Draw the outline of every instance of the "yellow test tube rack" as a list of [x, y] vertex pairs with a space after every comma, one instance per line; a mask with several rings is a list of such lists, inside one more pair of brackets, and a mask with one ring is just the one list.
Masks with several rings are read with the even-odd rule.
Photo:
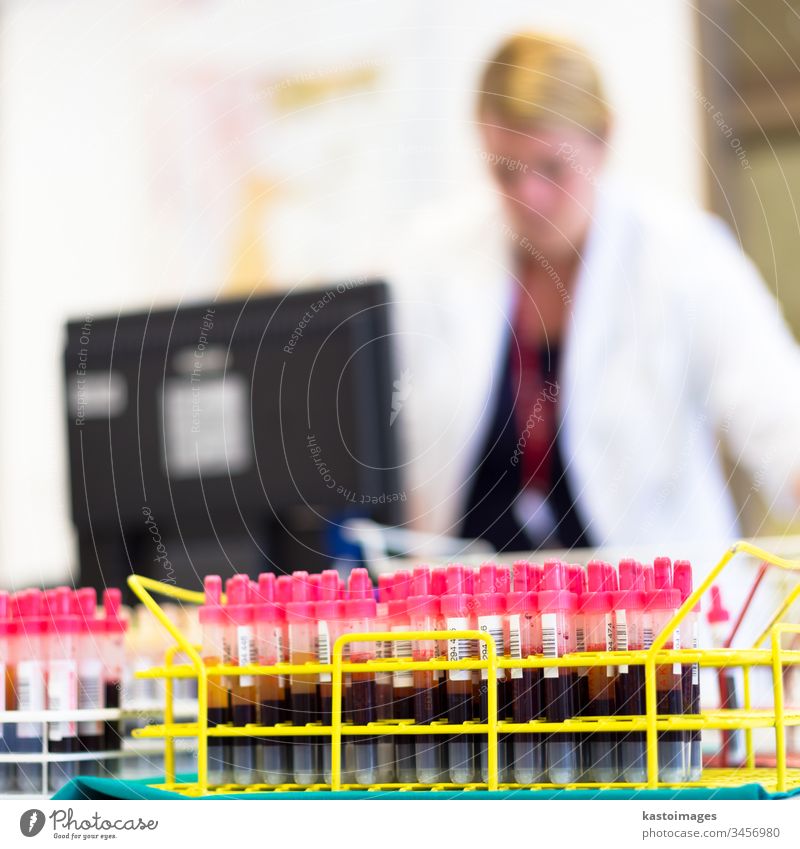
[[[501, 789], [719, 787], [758, 783], [771, 793], [800, 788], [800, 769], [787, 767], [786, 727], [800, 724], [800, 708], [790, 709], [785, 705], [783, 675], [786, 669], [800, 664], [800, 651], [783, 649], [781, 640], [786, 633], [800, 633], [800, 626], [783, 620], [800, 593], [800, 580], [785, 597], [750, 649], [663, 649], [669, 637], [737, 554], [745, 554], [785, 570], [800, 573], [800, 562], [783, 559], [743, 540], [732, 545], [645, 651], [574, 653], [552, 659], [536, 656], [520, 659], [497, 657], [492, 637], [479, 631], [448, 631], [447, 638], [483, 641], [486, 646], [486, 659], [413, 661], [389, 658], [356, 663], [345, 659], [345, 646], [355, 642], [442, 639], [442, 633], [410, 631], [343, 635], [334, 644], [331, 664], [204, 665], [198, 646], [192, 645], [158, 605], [152, 592], [188, 603], [203, 604], [204, 595], [133, 574], [128, 580], [130, 588], [176, 641], [166, 654], [164, 666], [135, 673], [137, 677], [165, 679], [164, 723], [134, 730], [134, 737], [165, 739], [165, 781], [152, 786], [190, 796], [258, 792], [370, 790], [496, 790]], [[497, 720], [497, 669], [524, 668], [616, 666], [625, 664], [645, 666], [646, 713], [642, 716], [578, 717], [557, 723], [538, 720], [526, 724]], [[343, 722], [343, 681], [346, 673], [452, 669], [487, 670], [488, 722], [482, 723], [418, 725], [408, 720], [385, 720], [362, 727]], [[511, 784], [498, 782], [498, 734], [550, 734], [596, 732], [646, 732], [647, 780], [642, 783]], [[488, 781], [465, 785], [396, 783], [365, 786], [344, 784], [341, 777], [342, 745], [346, 736], [420, 735], [474, 734], [487, 737]], [[207, 708], [209, 678], [230, 675], [332, 674], [332, 725], [218, 726], [209, 728]], [[208, 785], [208, 739], [216, 737], [329, 737], [331, 741], [331, 785]], [[656, 666], [670, 663], [691, 664], [713, 668], [742, 667], [744, 685], [742, 709], [701, 710], [699, 714], [665, 715], [657, 713]], [[666, 785], [658, 779], [657, 741], [659, 731], [743, 730], [745, 738], [746, 766], [734, 769], [705, 769], [700, 781]], [[196, 678], [198, 686], [198, 718], [196, 722], [174, 722], [173, 681], [178, 678]], [[174, 739], [186, 737], [197, 738], [197, 782], [185, 783], [176, 780]], [[768, 709], [752, 708], [751, 670], [762, 666], [772, 671], [773, 707]], [[756, 768], [753, 734], [755, 728], [775, 729], [775, 768]], [[174, 663], [179, 652], [189, 663]]]

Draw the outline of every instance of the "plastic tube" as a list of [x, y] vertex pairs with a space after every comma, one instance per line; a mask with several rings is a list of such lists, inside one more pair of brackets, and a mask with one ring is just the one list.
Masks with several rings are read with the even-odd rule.
[[[340, 598], [339, 576], [335, 570], [322, 571], [319, 592], [319, 599], [315, 604], [315, 613], [317, 620], [317, 655], [320, 663], [330, 663], [332, 658], [332, 648], [344, 629], [344, 603]], [[332, 673], [319, 673], [319, 687], [320, 717], [323, 725], [330, 725], [332, 721]], [[322, 745], [322, 769], [325, 783], [332, 783], [331, 741], [324, 737]], [[347, 774], [347, 756], [353, 754], [347, 750], [348, 738], [344, 738], [342, 772], [341, 776], [343, 783], [348, 783], [352, 777]]]
[[[541, 616], [543, 656], [547, 658], [558, 658], [571, 651], [575, 644], [574, 622], [577, 606], [577, 596], [566, 589], [567, 579], [565, 564], [558, 561], [547, 561], [544, 565], [542, 588], [538, 597]], [[576, 676], [570, 667], [546, 667], [543, 671], [545, 702], [545, 716], [548, 722], [562, 722], [576, 715]], [[575, 783], [580, 773], [580, 767], [575, 734], [571, 732], [558, 732], [549, 736], [546, 743], [546, 755], [548, 778], [554, 784]]]
[[[250, 600], [250, 581], [247, 575], [236, 574], [226, 582], [226, 619], [227, 643], [230, 647], [229, 664], [236, 666], [248, 666], [257, 661], [253, 606]], [[254, 724], [257, 719], [258, 702], [255, 675], [230, 675], [228, 679], [230, 698], [231, 720], [234, 727], [242, 727]], [[256, 737], [237, 736], [232, 739], [232, 777], [234, 783], [246, 786], [257, 781], [256, 749]]]
[[[11, 656], [11, 638], [14, 628], [14, 624], [11, 619], [11, 607], [9, 593], [0, 590], [0, 711], [12, 710], [14, 705], [14, 692], [13, 688], [14, 668]], [[0, 754], [7, 754], [14, 751], [14, 744], [16, 740], [16, 726], [11, 723], [6, 724], [0, 723]], [[14, 786], [13, 765], [9, 763], [0, 763], [0, 792], [7, 792]]]
[[[311, 590], [307, 572], [297, 571], [292, 576], [292, 601], [286, 604], [286, 614], [289, 630], [290, 662], [294, 664], [314, 663], [317, 659], [317, 629]], [[320, 716], [317, 686], [319, 677], [313, 673], [293, 673], [290, 677], [292, 720], [295, 725], [301, 726], [319, 721]], [[320, 778], [320, 745], [312, 737], [299, 736], [292, 738], [292, 753], [294, 782], [302, 786], [318, 783]]]
[[[385, 573], [378, 576], [378, 601], [376, 609], [375, 631], [390, 631], [392, 627], [392, 620], [389, 613], [389, 605], [395, 598], [395, 573]], [[392, 671], [376, 671], [375, 675], [376, 715], [378, 720], [391, 720], [393, 716], [393, 704], [394, 692]], [[395, 740], [391, 735], [384, 735], [377, 739], [378, 776], [381, 783], [393, 782], [395, 778]], [[394, 642], [388, 640], [376, 642], [376, 658], [387, 659], [394, 657]]]
[[[355, 633], [367, 633], [373, 630], [377, 610], [367, 569], [356, 568], [351, 571], [348, 583], [349, 598], [345, 603], [345, 616], [349, 631]], [[377, 720], [374, 672], [359, 671], [351, 674], [350, 680], [348, 713], [354, 725], [366, 725]], [[377, 745], [374, 737], [357, 737], [354, 741], [355, 776], [356, 782], [363, 785], [377, 783], [378, 774]], [[375, 642], [355, 642], [350, 645], [350, 658], [353, 663], [365, 662], [376, 657]]]
[[[654, 589], [649, 595], [646, 608], [649, 622], [645, 630], [644, 649], [649, 648], [650, 643], [674, 615], [680, 605], [680, 592], [672, 588], [672, 570], [669, 558], [659, 557], [653, 563]], [[658, 735], [658, 748], [659, 780], [668, 783], [681, 783], [686, 773], [683, 731], [661, 731]], [[681, 715], [683, 711], [681, 663], [656, 665], [657, 709], [659, 715]], [[665, 649], [680, 648], [680, 630], [676, 629], [668, 638], [664, 645]]]
[[[447, 567], [447, 589], [441, 598], [441, 608], [446, 624], [446, 631], [469, 630], [473, 628], [472, 618], [473, 598], [466, 590], [468, 569], [458, 564]], [[473, 719], [473, 678], [471, 670], [450, 669], [447, 674], [447, 717], [450, 724], [463, 724]], [[451, 782], [457, 784], [466, 784], [475, 780], [473, 735], [459, 734], [449, 739], [448, 746], [449, 773]], [[448, 639], [447, 657], [449, 661], [464, 660], [474, 656], [472, 641], [464, 639]]]
[[[619, 591], [611, 594], [614, 611], [614, 648], [618, 651], [635, 651], [643, 649], [645, 609], [644, 577], [641, 565], [630, 559], [623, 559], [619, 565]], [[644, 667], [640, 665], [620, 665], [616, 681], [616, 708], [618, 716], [644, 716], [646, 709], [644, 677]], [[647, 781], [647, 754], [645, 733], [636, 731], [621, 735], [619, 746], [620, 776], [624, 782], [640, 783]]]
[[[79, 709], [96, 710], [103, 709], [105, 705], [103, 679], [102, 649], [105, 638], [105, 623], [97, 617], [97, 602], [96, 591], [92, 588], [81, 588], [74, 593], [74, 607], [79, 619], [78, 652], [78, 705]], [[102, 720], [80, 721], [77, 730], [81, 748], [86, 751], [102, 751], [105, 739], [104, 726]], [[84, 774], [90, 769], [97, 773], [99, 765], [86, 763], [81, 766]]]
[[[416, 631], [437, 631], [441, 613], [440, 598], [431, 592], [432, 585], [431, 574], [426, 566], [414, 568], [412, 579], [411, 595], [408, 600], [407, 605], [411, 628]], [[417, 735], [415, 745], [416, 780], [423, 784], [435, 784], [446, 780], [446, 749], [438, 735]], [[418, 670], [413, 673], [414, 691], [414, 718], [417, 725], [425, 725], [444, 717], [439, 706], [439, 686], [437, 672], [430, 670]], [[440, 657], [440, 643], [436, 640], [414, 640], [412, 647], [413, 660], [418, 661], [430, 661]]]
[[[47, 613], [48, 637], [47, 688], [47, 708], [52, 711], [75, 711], [78, 706], [78, 637], [80, 630], [80, 618], [71, 611], [71, 590], [65, 586], [46, 593], [45, 598]], [[77, 754], [79, 750], [77, 722], [73, 720], [50, 721], [48, 728], [48, 751], [57, 754]], [[77, 774], [79, 764], [73, 761], [62, 762], [54, 761], [49, 764], [49, 782], [51, 790], [58, 790]]]
[[[226, 646], [226, 616], [221, 602], [222, 582], [218, 575], [210, 575], [204, 579], [205, 603], [199, 610], [199, 619], [202, 635], [203, 659], [206, 666], [216, 666], [227, 662], [229, 658]], [[213, 786], [230, 783], [231, 778], [232, 755], [229, 737], [208, 737], [208, 783]], [[221, 676], [213, 675], [208, 677], [208, 727], [213, 728], [230, 723], [230, 705], [229, 694], [226, 683]]]
[[[565, 571], [567, 578], [567, 588], [576, 596], [577, 606], [574, 616], [575, 651], [579, 653], [587, 651], [585, 617], [581, 609], [581, 602], [584, 595], [587, 591], [587, 573], [580, 564], [565, 564]], [[577, 716], [582, 716], [586, 710], [589, 702], [589, 668], [584, 666], [574, 670], [575, 680], [574, 706]], [[586, 773], [590, 759], [589, 746], [589, 735], [585, 733], [576, 734], [579, 768], [579, 775], [582, 780], [586, 780]]]
[[[614, 643], [612, 605], [610, 586], [610, 565], [599, 561], [591, 561], [587, 564], [588, 592], [581, 597], [580, 605], [585, 633], [586, 650], [590, 652], [612, 651]], [[616, 781], [619, 772], [615, 735], [607, 732], [596, 732], [588, 736], [588, 759], [584, 769], [587, 781], [606, 783]], [[615, 681], [616, 671], [613, 666], [593, 666], [588, 668], [588, 700], [583, 708], [582, 715], [606, 717], [614, 715], [616, 711]]]
[[[104, 702], [106, 708], [120, 708], [125, 660], [125, 635], [129, 623], [123, 618], [121, 605], [122, 595], [118, 588], [108, 588], [102, 593], [104, 630], [103, 651], [104, 681]], [[110, 720], [105, 723], [105, 747], [107, 751], [120, 750], [122, 741], [121, 724], [119, 720]]]
[[[684, 713], [696, 715], [700, 713], [700, 692], [699, 663], [683, 664], [682, 677], [682, 690]], [[702, 733], [699, 729], [685, 732], [687, 749], [685, 753], [686, 769], [686, 781], [698, 781], [702, 774]], [[673, 580], [675, 588], [679, 591], [681, 605], [690, 596], [693, 587], [692, 568], [688, 560], [676, 560], [673, 569]], [[685, 648], [698, 649], [698, 638], [700, 602], [688, 613], [682, 624], [681, 633], [681, 643]]]
[[[276, 576], [272, 573], [262, 573], [259, 577], [256, 592], [256, 600], [253, 611], [255, 632], [256, 653], [259, 665], [270, 666], [288, 661], [287, 647], [283, 638], [285, 619], [284, 611], [276, 600]], [[290, 721], [287, 699], [285, 675], [261, 675], [256, 682], [259, 706], [258, 722], [267, 727]], [[290, 781], [289, 749], [285, 738], [279, 737], [273, 738], [263, 737], [260, 746], [260, 779], [264, 784], [279, 785]]]
[[[504, 572], [496, 564], [488, 563], [480, 566], [478, 577], [480, 591], [475, 597], [478, 630], [491, 637], [495, 645], [496, 656], [501, 659], [506, 655], [504, 618], [506, 611], [506, 597], [502, 590], [508, 583], [502, 579]], [[508, 742], [507, 736], [498, 736], [498, 781], [505, 782], [510, 780], [510, 758], [506, 750]], [[505, 670], [499, 667], [495, 674], [497, 690], [498, 720], [504, 718], [507, 704]], [[483, 668], [480, 672], [480, 721], [485, 724], [488, 720], [488, 670]], [[482, 781], [489, 782], [488, 756], [488, 740], [482, 735], [478, 744], [481, 775]], [[483, 661], [488, 659], [488, 646], [481, 640], [478, 644], [479, 656]]]
[[[509, 657], [520, 659], [542, 654], [541, 627], [537, 611], [538, 599], [536, 591], [540, 576], [533, 564], [520, 561], [513, 565], [513, 590], [507, 595], [506, 642]], [[510, 676], [512, 720], [516, 723], [524, 723], [538, 720], [542, 714], [542, 669], [509, 669]], [[512, 734], [512, 760], [514, 781], [519, 784], [528, 785], [545, 781], [544, 758], [544, 745], [540, 734]]]
[[[397, 632], [409, 631], [410, 625], [407, 602], [411, 586], [411, 575], [408, 571], [400, 570], [394, 574], [393, 593], [394, 597], [388, 604], [388, 613], [391, 630]], [[396, 720], [413, 720], [415, 715], [414, 673], [404, 670], [392, 672], [392, 683], [393, 691], [391, 717]], [[414, 783], [416, 779], [416, 747], [414, 739], [410, 737], [398, 737], [394, 742], [394, 769], [396, 780], [403, 783]], [[409, 661], [413, 659], [411, 640], [394, 640], [392, 644], [392, 653], [395, 658]]]
[[[40, 590], [26, 590], [14, 597], [18, 615], [16, 632], [13, 637], [14, 646], [13, 653], [16, 675], [17, 709], [24, 711], [44, 710], [46, 706], [46, 621], [43, 615], [43, 597]], [[43, 753], [42, 724], [37, 722], [24, 722], [17, 725], [16, 751], [23, 753]], [[23, 792], [43, 792], [41, 765], [31, 763], [18, 763], [17, 768], [17, 786]]]

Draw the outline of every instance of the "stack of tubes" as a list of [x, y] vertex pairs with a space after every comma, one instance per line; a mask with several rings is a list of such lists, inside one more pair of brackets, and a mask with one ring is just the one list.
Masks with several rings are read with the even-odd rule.
[[[91, 588], [73, 589], [61, 587], [51, 590], [27, 589], [11, 595], [0, 590], [0, 711], [68, 711], [119, 708], [124, 661], [124, 635], [127, 624], [121, 613], [121, 592], [117, 589], [104, 590], [102, 617], [98, 612], [96, 592]], [[56, 755], [118, 751], [121, 740], [119, 722], [61, 720], [56, 718], [44, 724], [40, 721], [0, 722], [0, 753], [18, 756], [19, 762], [0, 762], [0, 792], [18, 791], [39, 793], [44, 792], [41, 763], [22, 761], [26, 755], [37, 755], [47, 752]], [[109, 763], [99, 757], [96, 761], [51, 761], [48, 770], [50, 790], [56, 790], [77, 774], [90, 774], [109, 769]]]
[[[486, 659], [484, 641], [447, 638], [450, 631], [476, 630], [492, 637], [498, 657], [521, 659], [531, 657], [556, 658], [576, 652], [646, 650], [693, 589], [690, 563], [658, 557], [651, 566], [623, 559], [617, 567], [595, 560], [585, 567], [553, 560], [540, 564], [519, 561], [511, 567], [488, 563], [475, 570], [459, 564], [382, 575], [375, 588], [366, 569], [353, 569], [345, 583], [334, 569], [313, 576], [301, 570], [288, 575], [261, 574], [256, 582], [241, 574], [227, 580], [225, 605], [219, 575], [205, 579], [205, 602], [200, 611], [204, 659], [207, 665], [331, 663], [333, 645], [340, 635], [417, 631], [437, 632], [441, 638], [354, 641], [346, 644], [344, 660], [356, 663], [392, 657], [417, 661]], [[480, 734], [425, 733], [424, 726], [488, 722], [488, 670], [371, 670], [369, 666], [343, 675], [343, 722], [376, 728], [373, 736], [342, 736], [342, 784], [486, 784], [489, 777], [487, 738]], [[575, 717], [642, 716], [645, 712], [645, 667], [633, 665], [497, 669], [498, 739], [498, 779], [503, 784], [647, 782], [645, 732], [504, 732], [502, 723], [562, 722]], [[332, 673], [294, 671], [290, 674], [210, 676], [208, 726], [332, 725]], [[331, 736], [212, 736], [208, 738], [209, 785], [331, 785]], [[661, 782], [680, 783], [701, 778], [700, 732], [659, 731], [658, 770]], [[696, 664], [667, 664], [656, 667], [658, 713], [674, 715], [699, 712], [699, 678]], [[666, 648], [697, 647], [697, 608], [665, 643]], [[412, 720], [421, 730], [415, 735], [381, 735], [382, 724]]]

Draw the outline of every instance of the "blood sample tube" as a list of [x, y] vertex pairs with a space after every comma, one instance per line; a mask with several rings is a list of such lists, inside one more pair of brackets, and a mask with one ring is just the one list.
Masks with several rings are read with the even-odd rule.
[[[507, 586], [507, 582], [503, 581], [499, 567], [494, 564], [488, 563], [480, 566], [478, 576], [479, 592], [475, 597], [478, 630], [492, 638], [497, 658], [501, 659], [505, 656], [504, 619], [506, 611], [506, 598], [500, 586]], [[505, 669], [498, 668], [495, 673], [497, 692], [497, 719], [505, 718], [506, 704]], [[510, 779], [509, 766], [509, 758], [506, 751], [506, 736], [498, 737], [498, 781], [506, 782]], [[488, 669], [480, 669], [480, 722], [485, 723], [489, 720], [488, 707]], [[482, 781], [489, 782], [488, 748], [488, 741], [482, 734], [479, 744], [479, 759]], [[488, 646], [484, 641], [478, 641], [479, 659], [488, 660]]]
[[[209, 575], [204, 579], [205, 604], [200, 607], [199, 614], [202, 636], [203, 660], [206, 666], [215, 666], [227, 663], [229, 659], [226, 635], [226, 615], [221, 602], [222, 590], [222, 581], [218, 575]], [[232, 757], [230, 739], [225, 737], [208, 737], [208, 783], [213, 786], [230, 782]], [[208, 676], [208, 694], [207, 711], [209, 729], [230, 723], [230, 701], [226, 682], [222, 676]]]
[[[567, 575], [564, 563], [557, 561], [547, 561], [544, 565], [541, 590], [538, 597], [541, 618], [543, 654], [545, 658], [558, 658], [572, 651], [575, 644], [574, 623], [577, 606], [577, 598], [575, 594], [567, 590]], [[576, 677], [572, 667], [548, 667], [543, 669], [544, 689], [544, 713], [548, 722], [562, 722], [576, 715]], [[559, 732], [551, 735], [546, 742], [546, 759], [549, 782], [556, 784], [566, 784], [575, 782], [580, 774], [580, 767], [575, 734], [570, 732]]]
[[[80, 629], [80, 618], [72, 612], [71, 590], [65, 586], [45, 593], [48, 631], [47, 694], [47, 709], [55, 712], [76, 711], [78, 706], [78, 641]], [[48, 752], [71, 755], [79, 752], [77, 720], [65, 720], [50, 721], [48, 731]], [[78, 764], [73, 761], [55, 762], [50, 763], [49, 780], [51, 790], [58, 790], [78, 773]]]
[[[460, 631], [473, 629], [472, 612], [474, 604], [472, 596], [466, 592], [468, 569], [461, 565], [447, 566], [447, 588], [441, 599], [441, 608], [446, 624], [446, 631]], [[449, 669], [447, 675], [447, 717], [450, 724], [461, 724], [471, 721], [473, 717], [473, 678], [471, 670]], [[450, 738], [448, 745], [449, 772], [451, 783], [466, 784], [474, 781], [474, 741], [472, 735], [463, 733]], [[473, 641], [459, 638], [447, 640], [447, 657], [450, 662], [469, 659], [474, 656]]]
[[[393, 598], [387, 606], [392, 632], [406, 632], [410, 630], [410, 623], [407, 600], [411, 589], [411, 573], [402, 569], [394, 574]], [[393, 693], [392, 706], [392, 718], [397, 720], [402, 719], [413, 720], [415, 716], [415, 692], [413, 671], [406, 670], [392, 672]], [[398, 736], [394, 743], [395, 772], [397, 781], [404, 783], [414, 783], [416, 779], [416, 747], [413, 737]], [[413, 658], [411, 640], [392, 640], [393, 657], [410, 662]]]
[[[250, 582], [248, 576], [236, 574], [226, 582], [226, 638], [230, 651], [229, 665], [247, 666], [257, 662], [253, 606], [250, 602]], [[257, 700], [256, 677], [251, 675], [229, 675], [228, 681], [232, 725], [239, 728], [256, 723], [257, 715]], [[256, 782], [256, 741], [255, 737], [237, 736], [232, 739], [232, 777], [235, 784], [248, 785]]]
[[[437, 631], [442, 608], [439, 597], [431, 592], [431, 574], [426, 566], [414, 568], [412, 579], [411, 594], [407, 602], [407, 607], [411, 629], [415, 631]], [[415, 742], [416, 766], [416, 779], [419, 783], [432, 784], [444, 781], [446, 771], [444, 762], [445, 748], [437, 735], [418, 735]], [[439, 706], [438, 678], [435, 670], [418, 670], [413, 673], [414, 693], [414, 718], [417, 725], [428, 725], [442, 716]], [[438, 640], [413, 640], [412, 653], [414, 661], [430, 661], [440, 657], [440, 645]]]
[[[311, 600], [311, 586], [308, 581], [308, 572], [297, 571], [292, 574], [292, 601], [286, 604], [286, 614], [289, 630], [290, 663], [298, 665], [317, 662], [317, 633], [314, 604]], [[319, 677], [314, 673], [298, 672], [290, 676], [292, 720], [295, 725], [301, 726], [318, 721], [320, 717], [317, 687]], [[294, 782], [305, 787], [317, 783], [320, 777], [320, 744], [309, 736], [298, 736], [292, 739], [292, 751]]]
[[[699, 663], [683, 664], [682, 677], [682, 690], [684, 713], [696, 715], [700, 713], [700, 696]], [[702, 732], [698, 729], [684, 732], [688, 749], [685, 755], [687, 769], [686, 781], [698, 781], [702, 774]], [[673, 567], [673, 581], [675, 588], [679, 591], [681, 605], [691, 595], [693, 586], [692, 569], [690, 562], [686, 560], [676, 560]], [[686, 648], [697, 649], [699, 642], [699, 622], [700, 602], [689, 612], [681, 625], [681, 644]]]
[[[348, 583], [349, 598], [345, 603], [345, 616], [350, 633], [368, 633], [373, 630], [377, 611], [370, 578], [366, 569], [356, 568], [351, 571]], [[377, 721], [375, 683], [375, 673], [371, 671], [352, 672], [350, 677], [348, 713], [354, 725], [365, 725]], [[355, 776], [357, 783], [364, 785], [375, 784], [378, 780], [377, 744], [374, 737], [359, 736], [354, 740]], [[350, 646], [350, 658], [353, 663], [364, 663], [376, 657], [375, 642], [353, 642]]]
[[[507, 644], [509, 657], [520, 659], [542, 654], [540, 621], [537, 612], [537, 593], [531, 588], [538, 586], [536, 573], [527, 562], [521, 561], [513, 565], [513, 590], [507, 595]], [[526, 723], [539, 719], [542, 714], [542, 669], [531, 669], [515, 668], [509, 670], [510, 676], [512, 720], [516, 723]], [[519, 733], [512, 735], [514, 781], [519, 784], [528, 785], [544, 781], [544, 745], [540, 734]]]
[[[109, 588], [103, 591], [103, 620], [104, 624], [103, 655], [104, 676], [103, 683], [105, 708], [119, 709], [121, 705], [121, 696], [125, 663], [125, 634], [129, 624], [122, 614], [122, 594], [119, 588]], [[121, 722], [117, 720], [110, 720], [105, 723], [105, 747], [107, 751], [120, 750], [122, 742]]]
[[[645, 608], [644, 578], [641, 566], [631, 559], [622, 559], [619, 564], [619, 591], [612, 593], [612, 601], [614, 609], [614, 646], [616, 651], [635, 651], [643, 649]], [[644, 716], [646, 708], [643, 665], [619, 665], [616, 681], [616, 710], [618, 716]], [[643, 731], [626, 733], [620, 738], [619, 749], [620, 774], [623, 781], [635, 783], [646, 782], [647, 776], [646, 738]]]
[[[339, 576], [335, 570], [326, 570], [321, 573], [319, 599], [315, 604], [315, 614], [317, 621], [317, 656], [320, 663], [331, 663], [333, 645], [344, 630], [344, 602], [340, 599]], [[319, 675], [319, 700], [322, 725], [332, 725], [332, 673], [326, 672]], [[322, 748], [322, 769], [325, 783], [332, 784], [331, 742], [329, 738], [324, 738]], [[343, 765], [341, 777], [344, 781], [346, 770]], [[346, 764], [347, 756], [341, 761]], [[341, 748], [344, 753], [347, 744]]]
[[[587, 652], [613, 651], [613, 621], [608, 564], [598, 561], [591, 561], [587, 564], [588, 592], [583, 595], [580, 602]], [[588, 781], [605, 783], [615, 781], [618, 775], [617, 752], [615, 735], [607, 732], [598, 732], [588, 735], [588, 759], [585, 772]], [[608, 717], [615, 715], [615, 682], [616, 670], [612, 665], [588, 667], [588, 700], [583, 709], [583, 715]]]
[[[646, 633], [645, 648], [649, 647], [647, 640], [659, 635], [680, 606], [680, 592], [672, 588], [672, 571], [670, 558], [660, 557], [654, 560], [653, 571], [655, 588], [646, 601], [650, 620], [650, 627]], [[658, 748], [659, 780], [668, 783], [678, 783], [683, 781], [685, 776], [684, 751], [684, 731], [661, 731], [658, 735]], [[657, 709], [659, 715], [681, 715], [683, 711], [682, 684], [682, 671], [680, 662], [656, 665]], [[676, 629], [666, 640], [664, 649], [680, 649], [680, 630]]]
[[[567, 587], [576, 597], [577, 605], [574, 617], [575, 652], [587, 652], [584, 616], [581, 607], [582, 598], [587, 591], [587, 573], [580, 564], [565, 564]], [[578, 667], [575, 671], [575, 706], [576, 716], [583, 716], [589, 703], [589, 667]], [[590, 759], [589, 748], [589, 734], [576, 734], [581, 779], [588, 780], [585, 776]]]
[[[437, 715], [445, 719], [448, 711], [448, 701], [447, 686], [448, 676], [446, 670], [436, 670], [434, 674], [437, 682], [438, 692], [438, 702]], [[431, 571], [431, 582], [430, 586], [431, 594], [441, 599], [447, 588], [446, 567], [433, 567]], [[440, 604], [436, 630], [443, 632], [447, 631], [446, 619]], [[444, 639], [439, 642], [439, 656], [445, 660], [448, 656], [448, 641]], [[445, 767], [450, 748], [444, 745], [443, 749], [445, 761]]]
[[[283, 636], [285, 613], [276, 600], [276, 576], [272, 573], [261, 573], [258, 580], [256, 601], [253, 612], [258, 663], [264, 666], [273, 666], [287, 661], [288, 657]], [[286, 696], [286, 681], [284, 675], [260, 675], [256, 682], [259, 705], [259, 723], [265, 726], [273, 726], [290, 720]], [[290, 781], [289, 749], [285, 737], [263, 737], [261, 743], [261, 780], [266, 784], [279, 785]]]
[[[16, 595], [14, 599], [19, 615], [16, 632], [13, 637], [14, 647], [13, 655], [16, 671], [17, 708], [21, 711], [41, 711], [46, 709], [46, 671], [47, 649], [46, 620], [43, 614], [43, 596], [39, 590], [27, 590]], [[17, 725], [16, 751], [26, 754], [43, 752], [42, 722], [22, 722]], [[24, 792], [42, 792], [42, 766], [34, 763], [18, 763], [17, 768], [17, 785]]]
[[[376, 609], [375, 631], [392, 631], [392, 622], [389, 611], [389, 605], [394, 600], [395, 573], [384, 573], [378, 577], [378, 601]], [[377, 720], [390, 720], [393, 716], [393, 704], [394, 692], [392, 671], [375, 671], [376, 710]], [[384, 735], [377, 739], [378, 780], [381, 784], [395, 781], [395, 739], [388, 735]], [[389, 640], [375, 642], [376, 656], [379, 660], [394, 657], [394, 642]]]
[[[97, 603], [96, 590], [88, 587], [76, 591], [73, 599], [76, 612], [79, 618], [78, 653], [78, 708], [88, 710], [97, 710], [105, 708], [103, 681], [103, 672], [102, 651], [105, 635], [105, 623], [97, 617]], [[86, 751], [103, 751], [105, 738], [104, 725], [101, 720], [92, 720], [78, 722], [78, 735], [81, 748]]]
[[[4, 591], [0, 591], [0, 711], [12, 710], [14, 705], [14, 697], [13, 682], [14, 668], [10, 653], [11, 643], [11, 637], [14, 627], [11, 617], [10, 595]], [[6, 724], [0, 723], [0, 755], [4, 755], [14, 751], [15, 735], [15, 725], [10, 723]], [[0, 763], [0, 793], [9, 791], [14, 786], [13, 773], [13, 765], [9, 763]]]

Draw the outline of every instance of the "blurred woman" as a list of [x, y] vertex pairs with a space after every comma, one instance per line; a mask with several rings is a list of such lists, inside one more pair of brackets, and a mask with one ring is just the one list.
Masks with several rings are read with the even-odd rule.
[[612, 120], [596, 66], [577, 45], [533, 34], [513, 36], [485, 66], [477, 106], [483, 158], [493, 179], [491, 192], [476, 186], [469, 199], [424, 219], [410, 246], [401, 249], [394, 277], [405, 401], [401, 410], [411, 526], [432, 532], [481, 537], [503, 550], [600, 544], [730, 539], [739, 533], [737, 514], [722, 466], [720, 433], [735, 460], [746, 468], [774, 511], [791, 514], [798, 505], [794, 488], [800, 473], [800, 354], [774, 299], [725, 226], [711, 215], [661, 199], [638, 200], [602, 178]]

